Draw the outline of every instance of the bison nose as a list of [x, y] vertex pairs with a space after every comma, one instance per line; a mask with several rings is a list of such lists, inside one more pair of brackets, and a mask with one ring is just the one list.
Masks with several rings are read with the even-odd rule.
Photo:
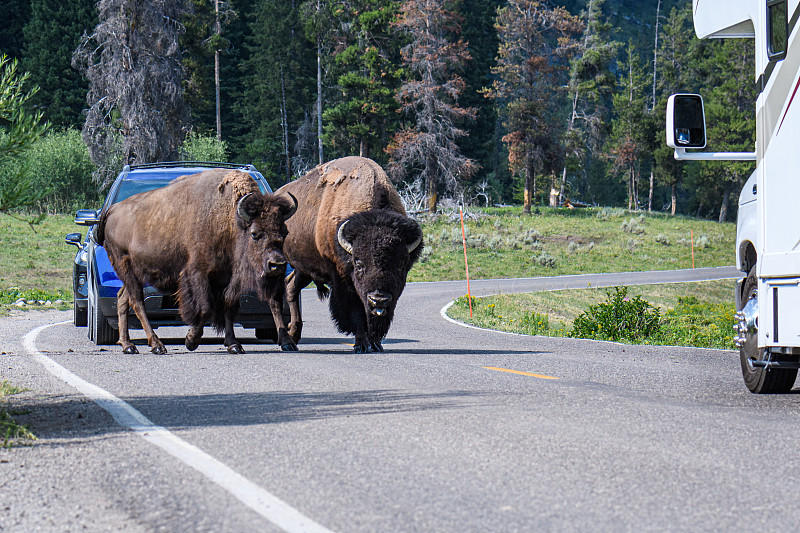
[[368, 294], [367, 299], [371, 310], [371, 314], [375, 316], [382, 316], [387, 313], [387, 309], [391, 303], [393, 298], [391, 294], [381, 291], [376, 291]]
[[279, 272], [285, 270], [286, 262], [281, 260], [268, 260], [266, 267], [266, 272], [270, 274], [278, 273]]

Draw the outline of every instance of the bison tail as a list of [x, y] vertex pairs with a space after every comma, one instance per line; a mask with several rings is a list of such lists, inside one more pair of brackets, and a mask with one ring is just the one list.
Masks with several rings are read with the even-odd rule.
[[103, 246], [104, 244], [105, 232], [105, 228], [108, 216], [109, 209], [103, 211], [100, 217], [99, 221], [94, 230], [94, 239], [98, 245]]

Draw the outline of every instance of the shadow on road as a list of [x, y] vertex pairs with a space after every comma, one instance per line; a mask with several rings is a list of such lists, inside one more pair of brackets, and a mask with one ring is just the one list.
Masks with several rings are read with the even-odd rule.
[[[178, 429], [278, 424], [370, 415], [459, 409], [475, 405], [471, 400], [483, 397], [485, 393], [469, 391], [450, 391], [438, 393], [420, 393], [395, 390], [366, 390], [317, 393], [286, 391], [256, 393], [210, 394], [179, 396], [159, 396], [122, 398], [156, 424], [171, 430]], [[14, 399], [12, 408], [18, 422], [28, 427], [39, 439], [38, 445], [59, 445], [61, 439], [74, 440], [121, 433], [127, 430], [115, 423], [109, 414], [87, 399], [77, 394], [45, 397], [24, 394]]]

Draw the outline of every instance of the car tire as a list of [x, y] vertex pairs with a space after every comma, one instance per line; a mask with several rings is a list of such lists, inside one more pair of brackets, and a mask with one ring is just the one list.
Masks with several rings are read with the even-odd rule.
[[99, 346], [116, 344], [119, 338], [118, 330], [113, 328], [109, 323], [98, 304], [96, 291], [92, 291], [89, 296], [88, 308], [89, 308], [88, 318], [89, 324], [89, 339]]
[[[740, 363], [745, 384], [750, 391], [755, 394], [765, 394], [786, 393], [792, 390], [798, 373], [798, 369], [769, 369], [753, 366], [753, 361], [760, 361], [765, 359], [766, 353], [764, 349], [758, 347], [757, 333], [748, 334], [746, 341], [740, 349]], [[756, 267], [754, 266], [750, 271], [743, 287], [742, 308], [746, 305], [749, 300], [758, 297], [757, 290], [757, 284]], [[782, 354], [774, 354], [775, 360], [790, 362], [798, 362], [798, 355]]]
[[277, 329], [269, 328], [255, 328], [255, 335], [257, 339], [264, 340], [271, 340], [274, 342], [278, 342], [278, 333]]
[[75, 327], [86, 327], [88, 324], [88, 310], [85, 308], [80, 308], [77, 303], [77, 299], [73, 299], [73, 323]]

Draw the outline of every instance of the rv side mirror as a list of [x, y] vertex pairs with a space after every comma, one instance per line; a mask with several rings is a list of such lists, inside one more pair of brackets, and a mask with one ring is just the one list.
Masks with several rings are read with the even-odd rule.
[[706, 144], [706, 131], [703, 101], [701, 96], [696, 94], [676, 94], [669, 97], [667, 106], [666, 127], [667, 145], [672, 148], [704, 148]]

